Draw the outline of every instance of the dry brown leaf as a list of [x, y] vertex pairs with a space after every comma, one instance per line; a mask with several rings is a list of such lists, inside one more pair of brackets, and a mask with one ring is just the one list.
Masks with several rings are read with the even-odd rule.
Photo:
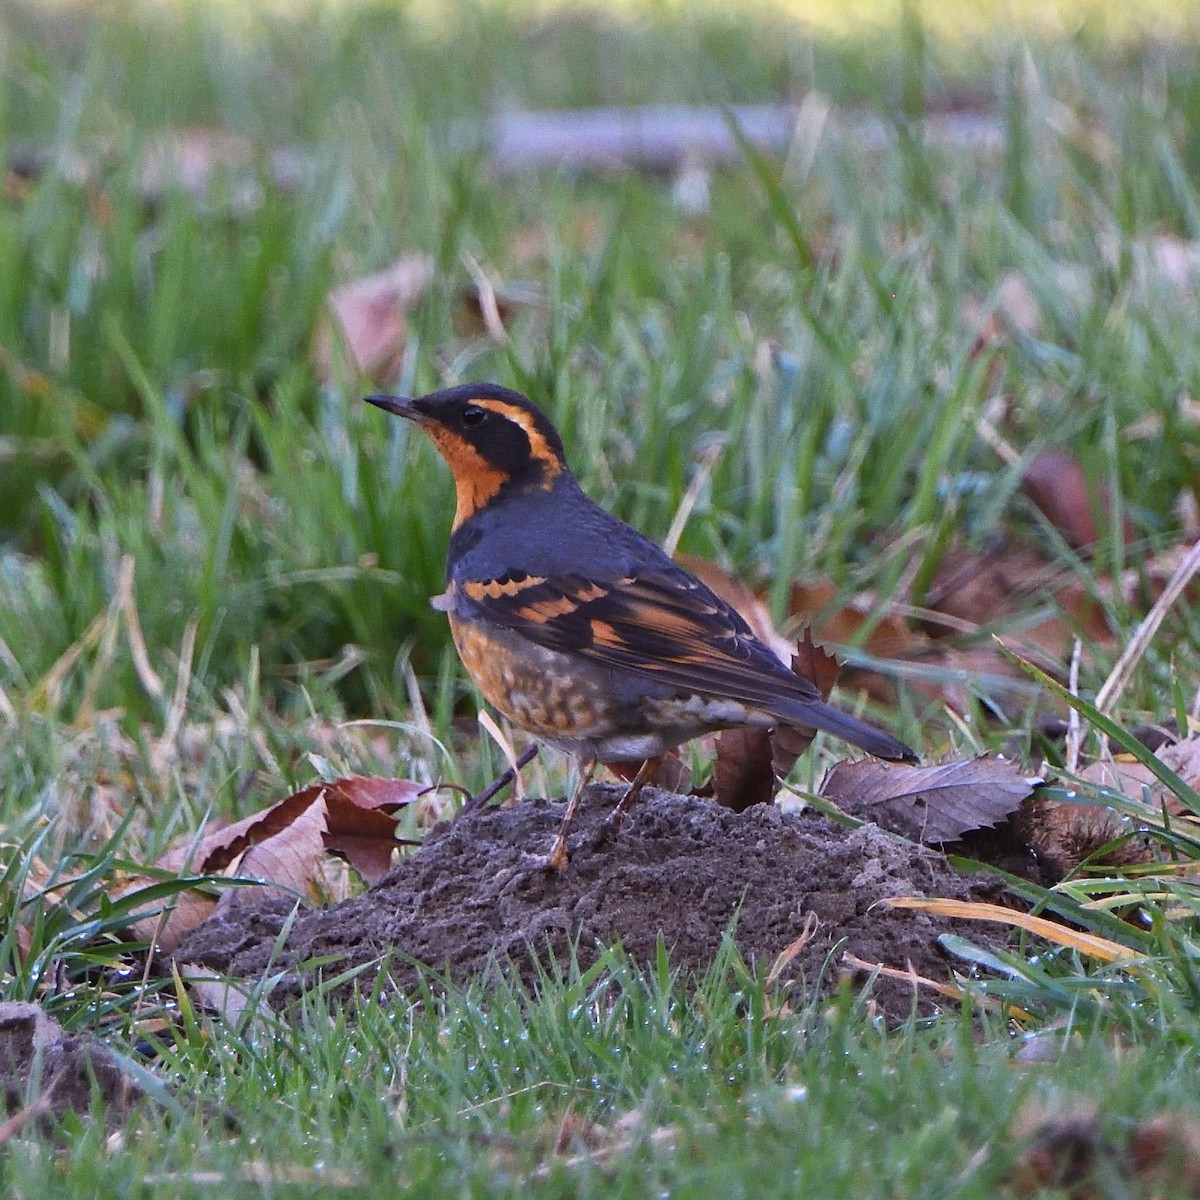
[[1182, 778], [1193, 789], [1200, 790], [1200, 736], [1194, 735], [1176, 743], [1162, 746], [1158, 749], [1157, 754], [1169, 768]]
[[1101, 787], [1124, 795], [1139, 802], [1146, 801], [1148, 791], [1152, 797], [1158, 784], [1157, 777], [1145, 766], [1136, 760], [1122, 756], [1111, 760], [1093, 762], [1078, 773], [1078, 778]]
[[367, 777], [347, 777], [325, 787], [327, 825], [323, 840], [325, 850], [343, 859], [369, 883], [378, 882], [391, 867], [393, 851], [405, 842], [395, 837], [394, 813], [417, 800], [427, 789], [426, 785], [414, 781]]
[[[154, 945], [161, 953], [168, 954], [174, 951], [186, 933], [202, 924], [212, 916], [218, 902], [215, 896], [191, 890], [178, 893], [162, 906], [162, 913], [140, 919], [131, 923], [130, 932], [133, 937]], [[133, 893], [148, 885], [149, 880], [136, 877], [115, 890], [117, 897]]]
[[[228, 1024], [237, 1025], [251, 1004], [256, 985], [252, 982], [233, 980], [216, 976], [211, 969], [195, 963], [177, 963], [175, 967], [180, 981], [185, 983], [195, 1002], [203, 1008], [218, 1016]], [[256, 1007], [263, 1010], [267, 1008], [265, 999], [260, 997], [256, 1002]]]
[[[814, 641], [811, 628], [806, 626], [791, 660], [792, 671], [815, 684], [822, 699], [827, 701], [840, 675], [840, 665], [835, 656]], [[771, 732], [772, 767], [777, 780], [786, 777], [799, 757], [812, 742], [816, 731], [795, 727], [781, 726]]]
[[[1091, 764], [1078, 774], [1081, 779], [1120, 793], [1138, 802], [1147, 801], [1155, 808], [1163, 806], [1173, 815], [1188, 811], [1147, 766], [1129, 757], [1119, 756], [1110, 761], [1099, 761]], [[1194, 735], [1179, 742], [1161, 746], [1155, 755], [1190, 787], [1200, 790], [1200, 736]]]
[[314, 347], [315, 366], [320, 379], [326, 383], [332, 378], [339, 348], [343, 348], [351, 368], [378, 381], [394, 377], [400, 363], [407, 336], [407, 317], [422, 300], [434, 279], [436, 262], [429, 254], [406, 254], [381, 272], [346, 283], [334, 290], [327, 299], [328, 317], [321, 326]]
[[[1027, 466], [1022, 481], [1026, 493], [1068, 544], [1077, 549], [1086, 549], [1095, 545], [1102, 535], [1097, 523], [1097, 514], [1102, 517], [1106, 525], [1112, 521], [1112, 504], [1109, 489], [1102, 482], [1095, 490], [1089, 487], [1087, 477], [1079, 461], [1068, 451], [1055, 448], [1042, 451]], [[1123, 532], [1126, 545], [1137, 536], [1131, 522], [1126, 517]]]
[[1094, 545], [1098, 537], [1096, 522], [1092, 506], [1092, 498], [1082, 466], [1072, 454], [1060, 449], [1048, 449], [1036, 455], [1026, 468], [1022, 481], [1026, 493], [1070, 545], [1077, 549]]
[[[779, 780], [787, 775], [798, 758], [810, 745], [815, 735], [814, 730], [784, 726], [773, 730], [742, 728], [723, 731], [716, 739], [716, 754], [712, 787], [717, 803], [739, 813], [754, 804], [772, 802], [779, 786]], [[791, 655], [791, 670], [815, 685], [822, 698], [827, 700], [838, 678], [839, 666], [836, 658], [813, 641], [811, 629], [806, 628], [801, 640]]]
[[718, 804], [740, 813], [754, 804], [771, 803], [779, 784], [772, 763], [773, 756], [770, 730], [759, 728], [735, 728], [722, 731], [716, 739], [717, 748], [713, 778], [714, 794]]
[[878, 601], [872, 593], [866, 592], [839, 602], [840, 591], [829, 580], [814, 583], [795, 582], [791, 586], [789, 608], [792, 619], [811, 626], [814, 635], [819, 642], [831, 644], [856, 644], [873, 657], [881, 658], [906, 657], [926, 645], [926, 639], [910, 630], [904, 618], [890, 608], [875, 625], [864, 640], [859, 641], [859, 630], [877, 615]]
[[[915, 659], [929, 648], [929, 638], [922, 632], [911, 629], [905, 617], [889, 605], [882, 616], [878, 615], [879, 601], [868, 591], [843, 601], [836, 586], [827, 580], [814, 583], [793, 583], [790, 590], [789, 608], [792, 622], [810, 627], [817, 642], [835, 645], [855, 645], [875, 659]], [[882, 703], [895, 702], [894, 688], [890, 680], [878, 671], [846, 668], [842, 671], [844, 683]], [[861, 631], [868, 622], [873, 623], [864, 638]]]
[[878, 824], [913, 840], [935, 844], [954, 841], [971, 830], [992, 827], [1007, 817], [1042, 782], [1010, 761], [985, 755], [969, 760], [926, 766], [913, 766], [866, 759], [838, 763], [827, 773], [819, 792], [850, 814]]
[[790, 659], [790, 664], [794, 673], [806, 679], [815, 685], [823, 701], [828, 700], [840, 674], [840, 667], [836, 656], [814, 641], [811, 627], [806, 627]]
[[[366, 777], [351, 777], [311, 786], [284, 799], [271, 808], [205, 835], [198, 843], [182, 838], [155, 865], [160, 871], [209, 875], [224, 874], [258, 882], [290, 894], [311, 895], [319, 882], [319, 865], [327, 851], [343, 858], [369, 882], [376, 882], [390, 867], [393, 850], [403, 843], [395, 835], [394, 812], [415, 801], [425, 786], [411, 781]], [[135, 937], [155, 941], [163, 953], [175, 949], [183, 935], [209, 917], [217, 902], [199, 893], [185, 892], [174, 898], [167, 917], [151, 916], [134, 923]], [[152, 882], [146, 877], [124, 882], [118, 894], [128, 895]], [[232, 903], [239, 892], [233, 891], [223, 903]]]
[[[191, 840], [180, 840], [155, 865], [163, 870], [178, 871], [186, 868], [203, 875], [221, 872], [250, 850], [294, 829], [297, 821], [315, 809], [321, 820], [321, 838], [369, 834], [391, 840], [395, 832], [391, 814], [415, 800], [425, 786], [416, 782], [375, 777], [349, 777], [329, 783], [316, 784], [295, 793], [270, 808], [204, 836], [194, 851]], [[369, 872], [375, 860], [369, 859], [365, 865]], [[364, 873], [370, 882], [379, 876]]]
[[[1003, 714], [1010, 719], [1017, 719], [1028, 707], [1035, 689], [1020, 666], [1002, 653], [990, 636], [986, 643], [959, 648], [950, 646], [940, 647], [920, 659], [923, 665], [934, 669], [929, 678], [914, 678], [908, 682], [912, 690], [946, 706], [951, 711], [962, 715], [970, 713], [978, 697], [985, 702], [989, 710]], [[1053, 698], [1043, 693], [1038, 693], [1038, 705], [1049, 714], [1057, 711]]]
[[1108, 1130], [1095, 1106], [1090, 1102], [1054, 1113], [1032, 1104], [1018, 1115], [1010, 1135], [1027, 1145], [1008, 1175], [1007, 1188], [1020, 1197], [1041, 1195], [1051, 1190], [1072, 1200], [1097, 1200], [1115, 1194], [1111, 1185], [1119, 1179], [1125, 1182], [1119, 1194], [1200, 1198], [1200, 1123], [1182, 1114], [1166, 1113], [1141, 1121], [1126, 1131]]
[[[1089, 595], [1076, 575], [1064, 571], [1031, 547], [1014, 547], [982, 553], [953, 547], [943, 557], [924, 598], [925, 607], [950, 620], [943, 623], [931, 618], [924, 625], [932, 636], [984, 627], [997, 632], [1007, 647], [1053, 671], [1060, 670], [1070, 656], [1076, 637], [1081, 637], [1086, 645], [1112, 647], [1115, 639], [1100, 602]], [[1050, 606], [1050, 611], [1031, 621], [1031, 613]]]
[[944, 622], [933, 616], [924, 623], [931, 636], [996, 625], [1011, 615], [1018, 600], [1026, 595], [1030, 587], [1045, 587], [1049, 565], [1042, 556], [1027, 548], [1005, 549], [979, 553], [960, 546], [951, 546], [943, 555], [921, 601], [930, 612], [949, 619]]

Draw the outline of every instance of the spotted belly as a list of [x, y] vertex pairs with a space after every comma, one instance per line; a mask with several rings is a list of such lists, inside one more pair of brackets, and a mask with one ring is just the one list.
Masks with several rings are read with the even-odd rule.
[[452, 637], [464, 667], [486, 700], [514, 723], [541, 738], [548, 740], [602, 737], [613, 729], [617, 716], [613, 695], [607, 694], [601, 682], [576, 669], [572, 671], [568, 657], [539, 646], [507, 630], [472, 621], [465, 622], [451, 614]]
[[768, 715], [731, 699], [679, 692], [633, 673], [614, 670], [542, 647], [506, 628], [463, 619], [451, 611], [450, 623], [453, 640], [463, 665], [485, 699], [514, 724], [566, 752], [603, 761], [621, 761], [655, 757], [703, 733], [739, 725], [769, 726], [774, 723]]

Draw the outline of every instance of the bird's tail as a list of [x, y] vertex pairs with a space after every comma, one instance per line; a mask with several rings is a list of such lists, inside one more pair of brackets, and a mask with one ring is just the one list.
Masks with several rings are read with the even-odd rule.
[[831, 734], [866, 751], [876, 757], [889, 760], [916, 763], [918, 758], [911, 748], [889, 734], [832, 706], [819, 701], [811, 701], [790, 705], [778, 707], [777, 715], [788, 723], [817, 729]]

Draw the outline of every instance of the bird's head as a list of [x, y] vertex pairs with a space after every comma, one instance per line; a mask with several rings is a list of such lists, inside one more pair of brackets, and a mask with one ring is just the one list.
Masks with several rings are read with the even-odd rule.
[[458, 502], [454, 525], [455, 530], [503, 489], [548, 488], [567, 470], [561, 438], [547, 417], [532, 401], [514, 391], [492, 383], [475, 383], [456, 386], [417, 397], [374, 395], [365, 398], [367, 403], [414, 422], [425, 431], [453, 472]]

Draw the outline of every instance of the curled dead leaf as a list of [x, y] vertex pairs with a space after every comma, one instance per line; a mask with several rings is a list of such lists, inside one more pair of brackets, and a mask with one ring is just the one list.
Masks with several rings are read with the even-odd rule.
[[[1137, 802], [1148, 802], [1153, 809], [1165, 808], [1170, 814], [1177, 815], [1189, 811], [1174, 794], [1167, 789], [1148, 767], [1129, 757], [1119, 756], [1109, 760], [1092, 763], [1079, 773], [1080, 779], [1120, 793]], [[1200, 791], [1200, 736], [1194, 735], [1179, 742], [1160, 746], [1155, 755], [1191, 788]]]
[[985, 755], [969, 760], [926, 766], [914, 766], [869, 759], [839, 762], [826, 774], [819, 793], [834, 802], [844, 811], [914, 840], [932, 844], [953, 842], [969, 831], [992, 827], [1009, 816], [1042, 781], [1008, 760]]
[[[395, 835], [395, 812], [416, 800], [425, 786], [412, 781], [367, 777], [350, 777], [305, 788], [266, 810], [212, 832], [199, 839], [180, 839], [155, 865], [159, 872], [220, 875], [258, 881], [266, 887], [316, 899], [320, 880], [319, 867], [327, 851], [343, 858], [369, 882], [376, 882], [390, 867], [394, 849], [405, 843]], [[132, 925], [136, 937], [156, 943], [161, 952], [172, 952], [184, 934], [210, 917], [217, 903], [211, 896], [189, 891], [178, 894], [163, 915], [146, 916]], [[127, 897], [157, 881], [145, 876], [126, 881], [117, 894]], [[235, 903], [241, 889], [226, 892], [221, 904]]]
[[[722, 731], [717, 737], [713, 781], [713, 792], [718, 804], [739, 813], [754, 804], [771, 802], [778, 790], [780, 779], [786, 776], [799, 757], [811, 744], [815, 730], [787, 726], [774, 729], [739, 728]], [[792, 671], [813, 683], [823, 699], [827, 700], [838, 678], [839, 666], [836, 657], [814, 642], [811, 629], [806, 628], [801, 640], [790, 655]]]
[[[1052, 447], [1036, 455], [1026, 468], [1022, 481], [1026, 494], [1072, 547], [1082, 550], [1094, 546], [1102, 535], [1097, 520], [1098, 515], [1107, 526], [1112, 520], [1112, 502], [1109, 490], [1103, 483], [1094, 488], [1090, 487], [1084, 469], [1074, 455], [1062, 449]], [[1135, 539], [1136, 532], [1127, 517], [1122, 530], [1127, 545]]]
[[1053, 1113], [1038, 1105], [1027, 1106], [1017, 1117], [1010, 1134], [1025, 1147], [1006, 1177], [1009, 1190], [1021, 1197], [1040, 1195], [1050, 1191], [1080, 1200], [1115, 1194], [1200, 1198], [1200, 1122], [1179, 1113], [1163, 1113], [1138, 1122], [1123, 1130], [1110, 1128], [1091, 1101]]
[[[790, 590], [789, 608], [792, 623], [810, 626], [818, 643], [854, 646], [876, 660], [913, 660], [929, 648], [929, 638], [920, 631], [913, 630], [898, 607], [881, 600], [869, 591], [845, 598], [831, 581], [819, 581], [815, 583], [794, 582]], [[864, 692], [876, 702], [891, 703], [895, 700], [893, 681], [877, 670], [861, 670], [848, 667], [842, 672], [844, 685]]]
[[814, 684], [823, 700], [828, 700], [840, 674], [840, 667], [836, 656], [814, 641], [811, 627], [806, 626], [800, 640], [790, 658], [790, 664], [794, 673]]
[[313, 352], [317, 374], [324, 383], [332, 378], [340, 346], [353, 370], [379, 381], [393, 377], [398, 369], [407, 336], [407, 317], [423, 299], [434, 279], [435, 263], [430, 255], [416, 253], [403, 256], [382, 271], [341, 285], [330, 294], [327, 301], [328, 316], [318, 333]]
[[722, 731], [716, 739], [717, 752], [714, 767], [713, 787], [717, 803], [736, 812], [741, 812], [755, 804], [772, 802], [779, 783], [774, 770], [770, 730], [758, 728], [735, 728]]
[[931, 614], [923, 625], [931, 635], [964, 634], [984, 629], [1001, 637], [1007, 647], [1051, 671], [1058, 671], [1069, 659], [1076, 636], [1089, 646], [1112, 647], [1114, 637], [1100, 599], [1090, 594], [1078, 576], [1061, 568], [1032, 547], [1000, 546], [982, 553], [959, 547], [951, 548], [943, 557], [922, 601]]

